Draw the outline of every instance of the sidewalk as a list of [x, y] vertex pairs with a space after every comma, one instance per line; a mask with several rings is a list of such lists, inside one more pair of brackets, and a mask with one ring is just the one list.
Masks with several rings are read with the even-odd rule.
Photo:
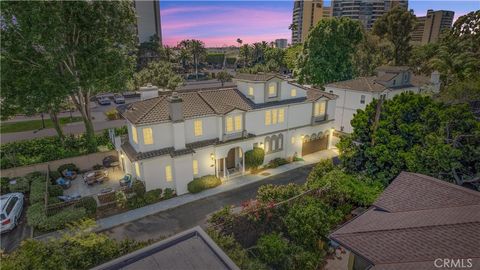
[[120, 224], [130, 222], [141, 218], [150, 215], [173, 208], [215, 195], [221, 193], [238, 188], [242, 186], [250, 184], [281, 173], [302, 167], [307, 165], [316, 163], [323, 159], [329, 159], [338, 156], [338, 151], [333, 149], [314, 153], [304, 157], [304, 161], [293, 162], [273, 169], [269, 169], [255, 175], [249, 174], [232, 179], [217, 187], [194, 194], [187, 194], [136, 209], [120, 214], [97, 220], [97, 231], [107, 230]]

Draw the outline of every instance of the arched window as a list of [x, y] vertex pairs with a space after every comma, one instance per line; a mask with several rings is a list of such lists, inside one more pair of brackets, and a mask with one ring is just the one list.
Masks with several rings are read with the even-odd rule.
[[324, 136], [322, 131], [320, 131], [319, 133], [318, 131], [317, 138], [323, 138], [323, 136]]
[[305, 135], [304, 140], [304, 142], [309, 142], [310, 141], [310, 137], [307, 135]]
[[310, 138], [312, 139], [310, 140], [315, 140], [317, 137], [315, 133], [311, 134]]
[[272, 152], [277, 150], [278, 148], [277, 136], [275, 135], [274, 134], [271, 138], [270, 144], [271, 142], [271, 148], [270, 148]]
[[270, 150], [270, 137], [266, 136], [268, 137], [265, 137], [264, 144], [264, 149], [265, 153], [268, 153]]
[[282, 150], [283, 148], [283, 140], [284, 142], [283, 134], [279, 134], [278, 137], [278, 142], [277, 146], [278, 144], [278, 149]]

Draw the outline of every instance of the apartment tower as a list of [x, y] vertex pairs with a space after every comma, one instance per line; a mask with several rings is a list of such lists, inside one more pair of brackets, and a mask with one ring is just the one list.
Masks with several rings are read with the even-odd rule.
[[425, 44], [434, 42], [438, 41], [440, 35], [443, 31], [451, 28], [453, 23], [454, 13], [453, 11], [439, 10], [438, 11], [428, 10], [426, 16], [417, 17], [417, 25], [415, 29], [412, 34], [412, 43], [419, 44]]
[[292, 23], [292, 44], [296, 44], [304, 42], [308, 35], [308, 33], [321, 19], [331, 17], [332, 13], [332, 8], [324, 6], [323, 0], [295, 0], [294, 3]]
[[134, 6], [136, 11], [137, 21], [137, 33], [140, 44], [141, 43], [149, 41], [151, 36], [157, 35], [159, 39], [159, 43], [162, 44], [161, 24], [160, 13], [160, 4], [159, 0], [149, 1], [151, 0], [144, 0], [138, 1], [134, 1]]
[[408, 9], [408, 0], [332, 0], [332, 13], [333, 17], [347, 17], [361, 22], [363, 26], [367, 29], [371, 29], [374, 23], [378, 18], [382, 16], [392, 8], [398, 5]]

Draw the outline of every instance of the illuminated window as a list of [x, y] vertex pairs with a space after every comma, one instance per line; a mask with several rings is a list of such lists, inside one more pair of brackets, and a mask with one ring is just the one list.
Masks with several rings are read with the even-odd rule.
[[132, 126], [132, 138], [135, 143], [138, 144], [138, 138], [137, 131], [136, 127]]
[[284, 121], [284, 109], [282, 108], [283, 109], [279, 109], [278, 112], [278, 123], [283, 123]]
[[314, 117], [315, 116], [323, 116], [325, 115], [326, 103], [324, 100], [323, 102], [321, 102], [315, 103]]
[[195, 120], [194, 123], [194, 135], [197, 136], [201, 136], [203, 135], [203, 131], [202, 120]]
[[172, 170], [170, 165], [167, 165], [165, 168], [165, 177], [167, 182], [171, 182], [172, 180]]
[[226, 131], [228, 132], [232, 132], [234, 127], [233, 124], [233, 118], [230, 116], [229, 115], [226, 119]]
[[291, 97], [296, 97], [297, 96], [297, 92], [296, 89], [291, 89]]
[[295, 136], [292, 136], [291, 139], [291, 143], [294, 144], [295, 142]]
[[271, 125], [271, 111], [269, 110], [267, 111], [265, 111], [265, 125]]
[[136, 177], [139, 178], [141, 177], [139, 163], [137, 162], [135, 162], [135, 167]]
[[236, 117], [235, 115], [235, 131], [239, 131], [242, 130], [242, 117], [241, 115], [237, 115]]
[[248, 95], [253, 96], [254, 95], [254, 91], [253, 87], [249, 87], [248, 90]]
[[144, 144], [147, 145], [153, 144], [153, 136], [152, 129], [150, 128], [143, 128], [143, 132]]
[[277, 122], [277, 111], [278, 113], [277, 109], [273, 109], [272, 112], [272, 124], [276, 124]]
[[276, 83], [270, 83], [269, 85], [269, 89], [268, 93], [269, 97], [276, 97], [277, 95]]
[[197, 160], [193, 160], [193, 173], [194, 175], [198, 175], [198, 162]]

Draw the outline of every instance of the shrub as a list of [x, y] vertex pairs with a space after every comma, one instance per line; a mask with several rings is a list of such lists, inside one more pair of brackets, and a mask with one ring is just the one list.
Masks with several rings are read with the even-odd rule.
[[163, 199], [169, 199], [175, 196], [174, 191], [174, 190], [170, 188], [167, 188], [164, 190]]
[[147, 204], [151, 204], [157, 202], [161, 200], [162, 190], [163, 189], [154, 189], [145, 193], [144, 199]]
[[64, 164], [58, 167], [57, 171], [61, 174], [62, 174], [62, 172], [66, 170], [73, 171], [74, 171], [78, 173], [79, 169], [75, 164], [71, 163], [66, 163], [68, 164]]
[[245, 163], [247, 168], [256, 169], [263, 164], [264, 160], [265, 153], [263, 149], [258, 147], [254, 147], [253, 149], [245, 152]]
[[207, 175], [199, 178], [196, 178], [187, 185], [188, 191], [191, 193], [197, 193], [206, 189], [209, 189], [217, 186], [221, 184], [221, 180], [217, 177], [213, 175]]
[[115, 109], [111, 109], [105, 112], [105, 114], [108, 120], [115, 120], [120, 119], [120, 116], [117, 110], [114, 108]]
[[271, 160], [268, 165], [269, 168], [276, 168], [278, 167], [289, 163], [286, 159], [282, 158], [276, 158], [272, 160]]
[[9, 187], [9, 180], [11, 180], [7, 177], [0, 177], [0, 194], [5, 194], [10, 192]]
[[97, 203], [95, 199], [93, 197], [89, 196], [88, 197], [84, 197], [80, 199], [77, 205], [79, 207], [83, 207], [86, 211], [87, 215], [92, 216], [96, 214], [97, 208]]
[[146, 190], [145, 186], [143, 182], [139, 180], [134, 180], [134, 182], [132, 184], [132, 188], [136, 195], [142, 198], [145, 194]]
[[262, 202], [280, 202], [288, 199], [300, 194], [304, 190], [303, 186], [298, 185], [293, 183], [290, 183], [286, 185], [275, 185], [269, 184], [260, 186], [257, 192], [257, 199]]
[[49, 197], [55, 197], [63, 195], [63, 188], [61, 186], [57, 185], [51, 185], [48, 187]]
[[66, 224], [82, 219], [86, 216], [86, 212], [84, 208], [66, 208], [54, 215], [46, 217], [45, 212], [45, 208], [43, 203], [39, 202], [31, 205], [27, 210], [27, 223], [32, 226], [39, 230], [46, 231], [57, 230], [65, 228]]
[[130, 209], [134, 209], [142, 207], [146, 205], [147, 204], [144, 198], [137, 195], [135, 195], [127, 200], [127, 207]]
[[314, 168], [311, 171], [307, 178], [307, 186], [311, 182], [317, 179], [319, 179], [329, 172], [335, 169], [336, 168], [331, 159], [325, 159], [316, 164]]
[[122, 191], [117, 191], [115, 194], [115, 198], [116, 204], [118, 208], [125, 208], [127, 204], [127, 199], [126, 194]]
[[45, 185], [45, 181], [42, 181], [39, 179], [35, 181], [32, 181], [30, 189], [30, 203], [33, 204], [34, 204], [38, 202], [44, 202], [45, 196], [45, 190], [46, 192]]
[[281, 235], [274, 233], [262, 236], [257, 243], [258, 254], [262, 261], [266, 263], [274, 269], [290, 269], [288, 261], [288, 257], [289, 243]]
[[28, 178], [24, 177], [20, 177], [13, 180], [15, 180], [15, 183], [12, 183], [12, 181], [9, 182], [8, 187], [10, 192], [17, 192], [26, 193], [30, 191], [30, 181]]
[[62, 177], [61, 173], [60, 173], [57, 171], [50, 171], [49, 174], [50, 179], [54, 182], [59, 178]]

